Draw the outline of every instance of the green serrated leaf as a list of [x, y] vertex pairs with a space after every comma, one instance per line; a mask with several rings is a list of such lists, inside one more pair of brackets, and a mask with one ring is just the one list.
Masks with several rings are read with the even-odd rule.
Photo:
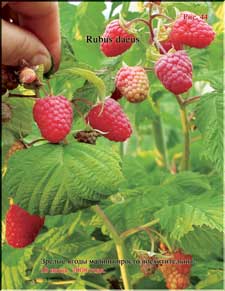
[[81, 143], [74, 142], [68, 145], [59, 145], [47, 144], [31, 148], [25, 151], [18, 152], [16, 156], [12, 156], [9, 162], [7, 172], [4, 178], [4, 193], [7, 193], [8, 197], [13, 197], [16, 203], [31, 213], [36, 213], [42, 215], [47, 215], [66, 214], [91, 205], [96, 203], [111, 194], [116, 192], [123, 178], [120, 167], [118, 155], [108, 147], [98, 145], [94, 146]]
[[[114, 250], [112, 241], [104, 242], [93, 240], [90, 236], [85, 233], [84, 229], [80, 231], [74, 231], [71, 235], [68, 231], [67, 227], [63, 226], [58, 228], [53, 228], [46, 233], [38, 236], [33, 245], [33, 252], [36, 258], [30, 276], [31, 278], [40, 277], [44, 278], [49, 277], [54, 277], [54, 274], [50, 274], [50, 272], [45, 274], [40, 272], [43, 267], [45, 262], [48, 269], [55, 268], [66, 268], [68, 271], [67, 275], [71, 277], [76, 277], [79, 275], [71, 270], [76, 267], [89, 267], [89, 260], [101, 258], [105, 258], [111, 254], [112, 256], [112, 251]], [[50, 261], [43, 261], [43, 259], [47, 259]], [[80, 263], [79, 265], [78, 260]]]
[[[165, 190], [160, 188], [156, 186], [152, 186], [151, 188], [140, 187], [136, 193], [133, 192], [132, 196], [127, 198], [126, 200], [116, 204], [107, 207], [103, 210], [116, 227], [118, 232], [122, 232], [130, 228], [139, 226], [149, 222], [154, 219], [153, 215], [154, 211], [161, 208], [162, 203], [167, 204], [168, 194]], [[92, 221], [93, 225], [101, 225], [101, 221], [98, 217], [94, 217]], [[103, 227], [104, 232], [106, 232], [104, 225]]]
[[196, 124], [203, 136], [204, 148], [203, 154], [205, 154], [213, 163], [218, 171], [221, 172], [223, 168], [223, 93], [214, 91], [216, 92], [209, 93], [202, 96], [196, 107]]
[[9, 289], [13, 290], [16, 289], [22, 289], [24, 285], [24, 278], [26, 274], [26, 263], [30, 258], [31, 254], [31, 250], [30, 248], [22, 249], [14, 249], [7, 245], [4, 245], [2, 249], [2, 288], [6, 290]]
[[[181, 239], [181, 243], [180, 246], [184, 249], [186, 253], [190, 253], [194, 256], [200, 257], [204, 260], [206, 258], [211, 259], [209, 258], [213, 256], [216, 257], [222, 256], [222, 251], [223, 233], [205, 226], [201, 227], [198, 227], [194, 226], [192, 231], [190, 232]], [[209, 264], [207, 264], [206, 268], [210, 268]]]
[[[223, 284], [224, 274], [223, 270], [210, 270], [206, 279], [201, 281], [196, 285], [196, 289], [198, 289], [198, 290], [207, 288], [208, 289], [212, 289], [209, 287], [211, 287], [220, 283], [220, 285], [219, 286], [223, 287]], [[219, 287], [216, 288], [220, 289], [220, 287]]]
[[219, 231], [223, 231], [222, 214], [222, 195], [217, 195], [214, 193], [205, 193], [207, 194], [199, 195], [196, 197], [192, 197], [178, 204], [172, 206], [168, 206], [163, 208], [159, 211], [155, 213], [155, 217], [160, 219], [161, 227], [167, 231], [172, 239], [180, 240], [184, 235], [193, 230], [193, 226], [208, 226], [213, 229], [217, 229]]

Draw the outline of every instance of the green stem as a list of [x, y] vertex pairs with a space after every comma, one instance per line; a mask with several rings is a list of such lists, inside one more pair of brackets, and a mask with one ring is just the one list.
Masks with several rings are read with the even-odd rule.
[[158, 112], [158, 116], [154, 119], [152, 123], [154, 139], [155, 139], [155, 144], [157, 149], [161, 155], [163, 160], [164, 165], [168, 170], [169, 166], [167, 152], [165, 140], [164, 136], [164, 132], [161, 119], [159, 112], [160, 112], [160, 109], [158, 101], [156, 101], [155, 104], [155, 106]]
[[[117, 254], [119, 260], [124, 260], [125, 258], [125, 250], [123, 241], [117, 232], [115, 228], [111, 222], [105, 214], [103, 210], [101, 209], [99, 205], [94, 205], [96, 206], [92, 206], [92, 208], [99, 217], [101, 217], [106, 227], [107, 227], [110, 232], [112, 236], [116, 246]], [[131, 290], [132, 288], [131, 283], [131, 279], [129, 276], [129, 275], [126, 264], [122, 264], [124, 265], [120, 265], [121, 276], [123, 281], [123, 283], [125, 290]]]
[[145, 224], [144, 225], [132, 228], [124, 232], [120, 235], [120, 238], [125, 239], [130, 236], [138, 232], [143, 231], [143, 229], [147, 228], [153, 225], [158, 223], [159, 221], [158, 217], [157, 219], [156, 219]]
[[120, 154], [121, 160], [124, 156], [124, 144], [122, 141], [120, 144]]
[[148, 21], [142, 18], [136, 18], [128, 22], [126, 26], [129, 27], [131, 27], [129, 26], [135, 23], [140, 22], [141, 22], [148, 26], [149, 28], [149, 24]]
[[93, 283], [89, 281], [83, 280], [86, 284], [87, 285], [97, 290], [105, 291], [109, 290], [97, 284]]
[[189, 127], [188, 123], [187, 114], [185, 106], [180, 106], [180, 112], [182, 127], [184, 138], [183, 159], [182, 157], [181, 170], [183, 171], [187, 171], [189, 167], [190, 148], [190, 142]]

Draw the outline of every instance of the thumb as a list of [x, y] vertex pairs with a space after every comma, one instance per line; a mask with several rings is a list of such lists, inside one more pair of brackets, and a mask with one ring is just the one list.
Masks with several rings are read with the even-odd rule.
[[24, 29], [6, 21], [2, 20], [2, 63], [5, 65], [17, 66], [23, 58], [25, 60], [31, 65], [37, 65], [44, 64], [45, 73], [49, 71], [51, 67], [51, 57], [48, 51], [41, 41], [32, 33]]

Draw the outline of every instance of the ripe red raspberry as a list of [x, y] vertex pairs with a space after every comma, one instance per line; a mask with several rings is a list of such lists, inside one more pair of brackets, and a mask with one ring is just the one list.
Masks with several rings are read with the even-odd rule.
[[215, 34], [211, 26], [208, 25], [202, 18], [195, 14], [190, 12], [182, 12], [179, 18], [174, 22], [170, 36], [172, 42], [174, 42], [187, 45], [191, 47], [200, 48], [204, 48], [206, 47], [214, 40]]
[[122, 98], [122, 94], [121, 93], [118, 89], [117, 87], [112, 94], [110, 98], [111, 98], [117, 101], [118, 100]]
[[178, 271], [174, 270], [176, 271], [171, 272], [166, 279], [166, 287], [171, 290], [178, 289], [184, 289], [188, 287], [189, 283], [189, 275], [186, 275], [178, 273]]
[[40, 130], [43, 137], [49, 141], [53, 143], [57, 143], [63, 140], [71, 130], [72, 123], [73, 117], [73, 112], [72, 107], [69, 101], [63, 96], [49, 96], [42, 99], [38, 99], [35, 104], [33, 110], [33, 115], [36, 122]]
[[189, 279], [191, 267], [192, 256], [187, 254], [183, 254], [181, 250], [178, 250], [173, 253], [169, 253], [169, 252], [166, 253], [166, 257], [161, 260], [160, 259], [161, 263], [162, 264], [158, 265], [159, 270], [161, 271], [166, 282], [166, 284], [167, 288], [172, 290], [177, 289], [184, 289], [188, 287], [189, 283]]
[[[183, 49], [183, 45], [179, 43], [174, 42], [174, 44], [170, 39], [170, 38], [167, 39], [160, 42], [160, 43], [166, 52], [167, 52], [171, 49], [174, 48], [176, 50], [181, 50]], [[160, 48], [160, 54], [163, 54], [164, 53]]]
[[156, 62], [155, 67], [155, 73], [166, 89], [177, 95], [185, 92], [189, 90], [192, 86], [192, 63], [190, 59], [185, 51], [178, 51], [174, 53], [169, 53], [163, 56]]
[[173, 254], [173, 259], [177, 261], [177, 263], [173, 266], [175, 266], [177, 271], [181, 274], [188, 274], [190, 272], [192, 265], [192, 257], [191, 255], [182, 253], [182, 252], [180, 249]]
[[135, 67], [122, 67], [118, 72], [115, 79], [116, 82], [116, 86], [124, 97], [130, 102], [135, 103], [141, 102], [147, 98], [149, 89], [149, 82], [148, 77], [143, 67], [137, 66], [133, 66]]
[[106, 133], [103, 136], [110, 140], [118, 142], [122, 142], [129, 138], [132, 133], [132, 129], [128, 118], [123, 111], [119, 103], [112, 99], [113, 98], [109, 98], [105, 100], [104, 105], [100, 103], [93, 107], [88, 113], [86, 117], [86, 122], [90, 124], [93, 128]]
[[13, 204], [15, 205], [11, 205], [6, 215], [6, 239], [9, 245], [15, 248], [22, 248], [30, 244], [34, 241], [42, 227], [44, 223], [45, 218], [37, 215], [32, 215], [17, 205]]
[[111, 21], [106, 27], [105, 31], [102, 37], [103, 37], [104, 41], [100, 44], [100, 48], [103, 53], [108, 57], [112, 57], [117, 56], [123, 53], [129, 49], [132, 45], [135, 37], [134, 35], [127, 32], [120, 24], [118, 19]]

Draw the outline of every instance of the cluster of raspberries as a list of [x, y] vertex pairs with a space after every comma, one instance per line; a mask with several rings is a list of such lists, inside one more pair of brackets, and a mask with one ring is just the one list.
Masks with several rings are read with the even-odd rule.
[[[140, 66], [123, 66], [117, 73], [115, 77], [115, 90], [111, 96], [93, 106], [86, 115], [85, 119], [87, 124], [91, 126], [93, 130], [89, 130], [76, 135], [77, 140], [94, 144], [97, 137], [101, 135], [112, 141], [123, 142], [131, 136], [132, 132], [130, 121], [117, 101], [124, 96], [128, 102], [137, 103], [144, 101], [148, 97], [149, 91], [149, 82], [147, 74], [144, 68]], [[182, 12], [173, 24], [167, 40], [161, 42], [161, 46], [166, 53], [161, 56], [155, 64], [155, 74], [167, 90], [177, 95], [187, 92], [192, 86], [192, 61], [183, 49], [184, 45], [197, 48], [203, 48], [209, 45], [213, 41], [215, 34], [211, 27], [203, 20], [198, 16], [190, 12]], [[71, 104], [64, 96], [48, 96], [41, 99], [37, 99], [33, 109], [33, 115], [43, 137], [51, 143], [58, 143], [64, 140], [71, 130], [73, 119], [73, 112]], [[122, 26], [119, 20], [114, 20], [108, 24], [103, 35], [104, 38], [111, 38], [111, 42], [101, 43], [101, 51], [108, 57], [118, 56], [128, 50], [132, 45], [132, 43], [126, 42], [117, 43], [116, 38], [130, 38], [135, 36], [126, 27]], [[18, 84], [18, 79], [12, 71], [7, 71], [5, 67], [2, 68], [3, 84], [3, 91], [14, 89]], [[19, 75], [19, 82], [25, 84], [29, 84], [36, 81], [36, 73], [27, 67], [26, 70], [22, 70]], [[5, 113], [4, 122], [8, 122], [11, 117], [11, 109], [4, 104]], [[177, 49], [175, 52], [170, 52], [171, 48]]]
[[[185, 45], [190, 47], [199, 48], [205, 48], [215, 39], [215, 33], [210, 25], [207, 24], [201, 17], [189, 12], [182, 12], [178, 18], [174, 22], [171, 31], [168, 36], [168, 39], [161, 42], [161, 49], [159, 51], [162, 55], [165, 51], [167, 53], [159, 59], [155, 65], [155, 73], [157, 77], [162, 83], [166, 89], [176, 95], [186, 92], [192, 87], [192, 63], [186, 52], [183, 50]], [[121, 96], [125, 96], [129, 102], [142, 102], [146, 97], [146, 92], [148, 92], [148, 81], [144, 82], [144, 78], [142, 76], [142, 81], [137, 82], [138, 76], [136, 76], [135, 68], [122, 68], [120, 73], [117, 74], [116, 79], [116, 87], [118, 91], [115, 95], [115, 99], [118, 100]], [[116, 40], [118, 36], [125, 38], [135, 37], [128, 29], [120, 24], [119, 20], [114, 20], [108, 24], [102, 37], [108, 37], [112, 39], [112, 42], [108, 43], [101, 43], [100, 48], [103, 53], [108, 57], [118, 56], [128, 50], [132, 45], [132, 43], [117, 43]], [[171, 48], [175, 48], [176, 52], [169, 52]]]
[[140, 268], [145, 277], [150, 276], [158, 269], [162, 274], [166, 284], [166, 287], [171, 290], [181, 289], [185, 289], [189, 286], [190, 282], [190, 273], [192, 265], [192, 255], [183, 253], [181, 249], [180, 249], [172, 253], [166, 252], [164, 258], [160, 258], [160, 259], [155, 256], [151, 257], [145, 254], [140, 256], [141, 263]]

